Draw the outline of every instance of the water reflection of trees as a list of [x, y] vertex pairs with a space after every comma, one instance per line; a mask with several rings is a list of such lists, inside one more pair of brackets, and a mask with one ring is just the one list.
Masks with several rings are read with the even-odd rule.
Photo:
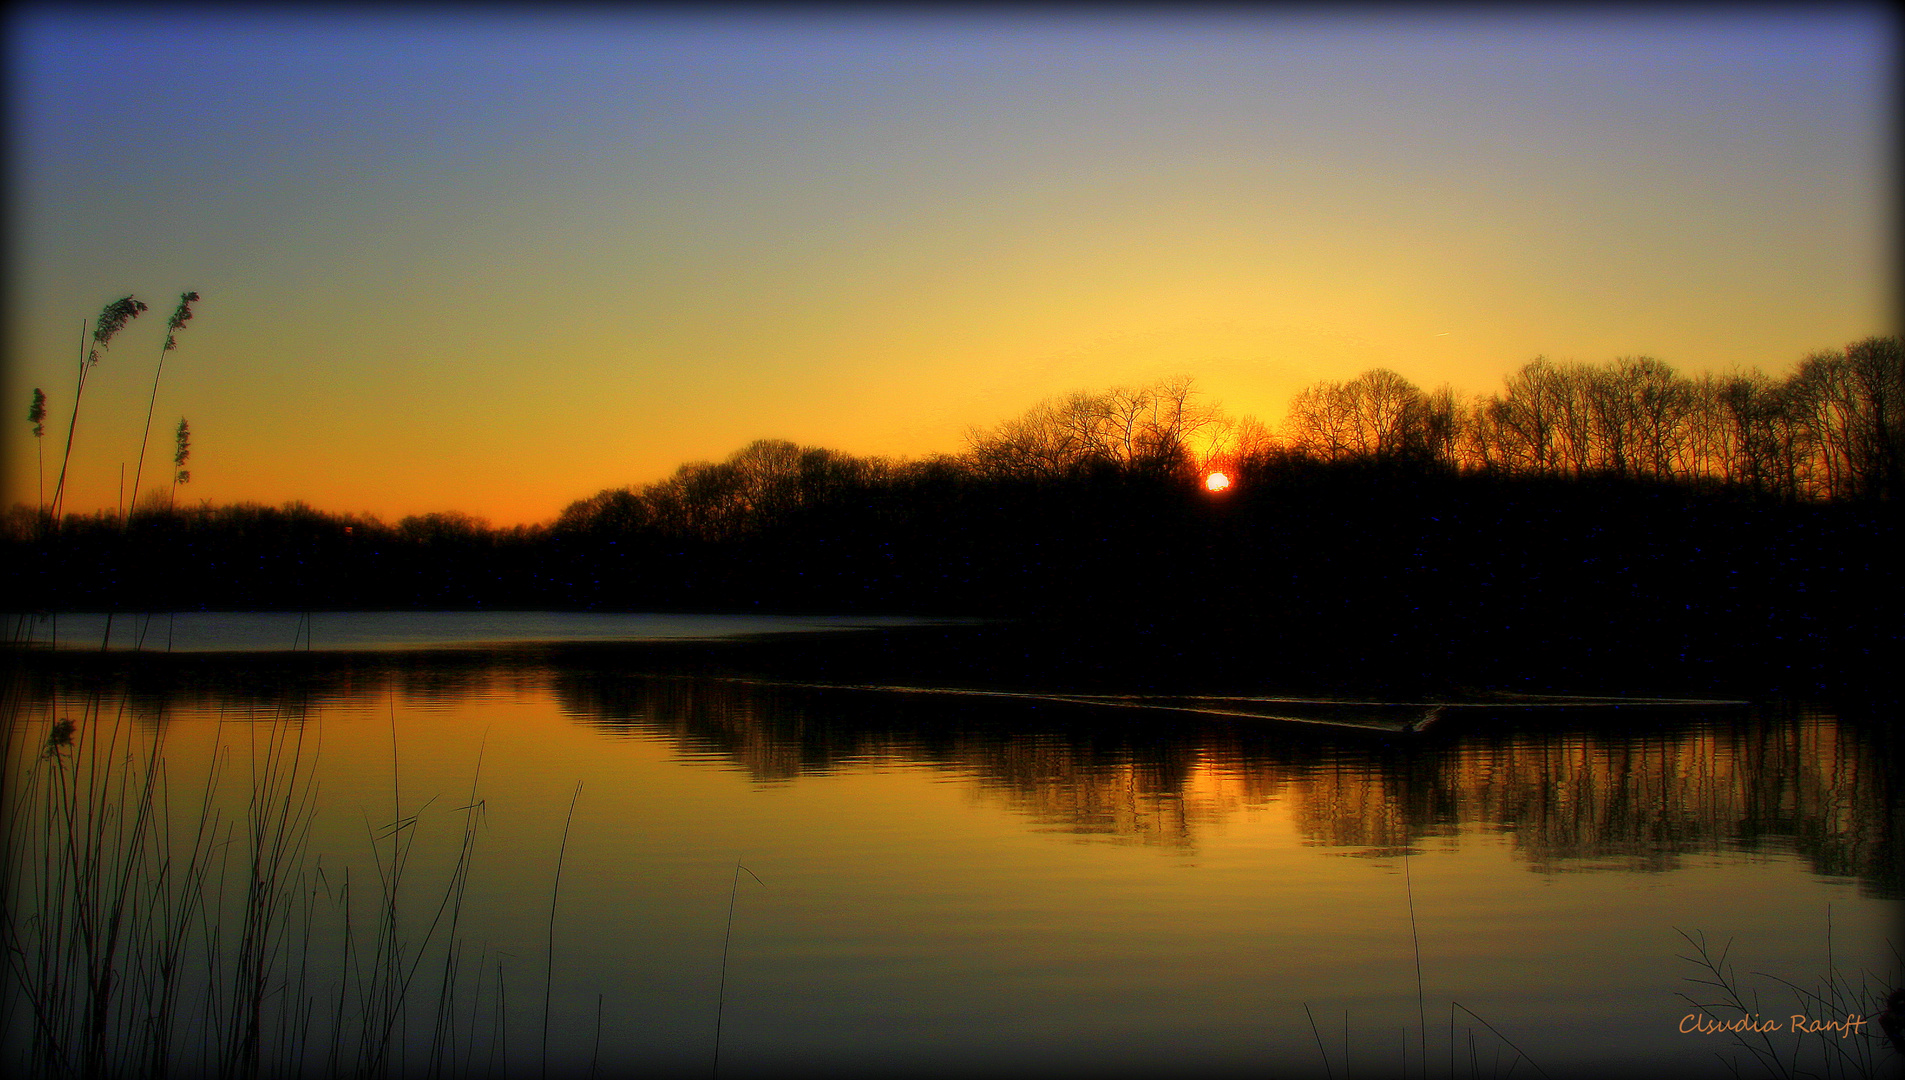
[[1504, 712], [1413, 743], [1163, 720], [1138, 722], [1077, 707], [1046, 707], [868, 692], [836, 693], [688, 680], [558, 679], [558, 698], [573, 717], [604, 729], [669, 737], [690, 755], [721, 757], [766, 782], [881, 760], [931, 765], [970, 778], [980, 793], [1048, 828], [1080, 835], [1190, 848], [1203, 830], [1242, 810], [1281, 802], [1311, 842], [1372, 855], [1397, 854], [1425, 838], [1497, 830], [1531, 869], [1546, 873], [1602, 869], [1655, 872], [1677, 868], [1688, 855], [1795, 853], [1821, 875], [1857, 878], [1870, 895], [1902, 896], [1897, 852], [1896, 783], [1872, 731], [1817, 712], [1687, 716], [1579, 713], [1541, 729]]
[[1535, 723], [1512, 712], [1460, 722], [1411, 740], [1244, 723], [1200, 723], [1196, 717], [995, 699], [775, 686], [724, 678], [718, 664], [683, 663], [677, 675], [627, 675], [608, 665], [556, 663], [543, 654], [464, 656], [313, 657], [293, 662], [121, 664], [109, 672], [65, 664], [16, 670], [26, 700], [123, 700], [133, 718], [156, 724], [173, 715], [276, 716], [354, 707], [389, 693], [405, 708], [452, 709], [489, 695], [550, 695], [569, 718], [605, 733], [665, 738], [685, 757], [729, 764], [762, 783], [884, 763], [930, 767], [967, 780], [976, 795], [1048, 829], [1078, 836], [1191, 850], [1212, 827], [1242, 812], [1278, 803], [1309, 842], [1365, 855], [1392, 855], [1430, 838], [1494, 830], [1535, 871], [1669, 871], [1691, 855], [1799, 856], [1818, 874], [1857, 879], [1867, 895], [1904, 897], [1898, 848], [1905, 812], [1898, 784], [1900, 740], [1883, 717], [1846, 719], [1815, 711], [1745, 710], [1707, 715], [1580, 712]]
[[1630, 870], [1668, 870], [1692, 852], [1793, 850], [1821, 874], [1862, 877], [1870, 888], [1897, 877], [1887, 812], [1890, 782], [1863, 740], [1833, 718], [1813, 715], [1713, 723], [1677, 731], [1625, 734], [1573, 733], [1553, 740], [1497, 739], [1467, 741], [1436, 780], [1456, 801], [1456, 819], [1501, 825], [1534, 868], [1548, 871], [1605, 865]]
[[1423, 837], [1479, 827], [1498, 830], [1532, 869], [1543, 872], [1597, 869], [1656, 872], [1676, 868], [1686, 856], [1733, 852], [1796, 853], [1821, 875], [1858, 878], [1867, 894], [1900, 896], [1896, 779], [1871, 731], [1816, 712], [1684, 719], [1595, 730], [1585, 717], [1553, 731], [1493, 727], [1486, 721], [1408, 752], [1342, 757], [1323, 768], [1306, 768], [1272, 754], [1238, 754], [1226, 766], [1265, 777], [1253, 789], [1280, 788], [1304, 834], [1331, 846], [1386, 851]]
[[1187, 744], [1157, 747], [1155, 754], [1141, 755], [1118, 749], [1078, 744], [1059, 735], [1043, 734], [1021, 739], [963, 739], [947, 763], [970, 774], [984, 794], [1053, 831], [1186, 848], [1191, 846], [1197, 829], [1220, 820], [1227, 807], [1191, 789], [1190, 776], [1197, 763], [1194, 747]]
[[367, 697], [390, 693], [408, 709], [450, 709], [478, 694], [547, 692], [551, 663], [542, 651], [526, 649], [365, 653], [224, 654], [90, 653], [32, 656], [15, 654], [9, 675], [28, 700], [70, 700], [98, 696], [125, 701], [132, 716], [157, 722], [170, 711], [227, 711], [239, 716], [276, 716], [286, 708], [337, 709], [362, 705]]

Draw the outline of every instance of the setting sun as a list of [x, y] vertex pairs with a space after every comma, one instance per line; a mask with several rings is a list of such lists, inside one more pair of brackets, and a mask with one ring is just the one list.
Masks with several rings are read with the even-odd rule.
[[1207, 490], [1214, 492], [1226, 490], [1230, 485], [1230, 479], [1223, 472], [1213, 472], [1206, 477], [1205, 484]]

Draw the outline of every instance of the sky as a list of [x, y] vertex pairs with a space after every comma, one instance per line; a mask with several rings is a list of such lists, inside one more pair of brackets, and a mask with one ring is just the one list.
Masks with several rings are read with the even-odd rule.
[[[962, 450], [967, 428], [993, 426], [1051, 395], [1188, 376], [1227, 413], [1276, 423], [1302, 387], [1386, 366], [1422, 386], [1485, 394], [1534, 356], [1594, 362], [1650, 354], [1684, 372], [1790, 371], [1806, 354], [1897, 330], [1893, 167], [1896, 23], [1886, 7], [1489, 10], [1128, 9], [602, 10], [13, 7], [7, 17], [4, 504], [51, 495], [73, 404], [82, 323], [128, 293], [150, 304], [89, 374], [69, 468], [67, 510], [114, 508], [133, 475], [168, 315], [185, 289], [203, 295], [159, 382], [142, 487], [169, 479], [173, 429], [184, 416], [193, 433], [185, 500], [286, 502], [385, 517], [454, 509], [504, 525], [541, 521], [605, 487], [647, 483], [765, 437], [901, 458]], [[35, 386], [48, 394], [46, 436], [36, 444], [26, 417]]]

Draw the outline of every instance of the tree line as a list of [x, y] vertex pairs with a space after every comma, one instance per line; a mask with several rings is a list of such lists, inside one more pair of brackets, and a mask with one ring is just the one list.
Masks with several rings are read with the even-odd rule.
[[1626, 357], [1601, 365], [1534, 359], [1508, 377], [1501, 392], [1464, 401], [1446, 387], [1426, 393], [1393, 372], [1375, 369], [1347, 382], [1320, 382], [1295, 397], [1285, 427], [1287, 447], [1324, 460], [1412, 457], [1464, 470], [1538, 476], [1640, 478], [1735, 486], [1788, 499], [1835, 500], [1896, 499], [1905, 480], [1905, 352], [1894, 336], [1866, 338], [1835, 352], [1811, 354], [1783, 381], [1756, 372], [1687, 378], [1653, 357]]
[[[1377, 368], [1345, 381], [1321, 381], [1296, 394], [1279, 429], [1250, 417], [1231, 419], [1187, 378], [1051, 398], [992, 428], [968, 429], [965, 453], [906, 460], [862, 456], [775, 439], [757, 440], [720, 462], [688, 463], [660, 482], [611, 488], [569, 504], [550, 525], [506, 529], [494, 538], [519, 543], [536, 536], [623, 534], [717, 542], [733, 540], [820, 508], [855, 500], [887, 505], [913, 491], [951, 483], [1046, 482], [1115, 475], [1195, 481], [1216, 468], [1242, 479], [1302, 462], [1409, 466], [1517, 477], [1644, 479], [1732, 489], [1794, 501], [1896, 500], [1905, 481], [1905, 349], [1897, 336], [1872, 338], [1809, 356], [1783, 381], [1756, 372], [1687, 378], [1653, 357], [1629, 357], [1598, 365], [1536, 358], [1508, 376], [1500, 392], [1464, 398], [1446, 386], [1426, 392], [1393, 371]], [[493, 532], [483, 520], [452, 512], [408, 516], [392, 527], [367, 516], [339, 520], [360, 533], [428, 545]], [[260, 508], [185, 508], [141, 499], [121, 520], [181, 517], [205, 528], [266, 512]], [[67, 514], [62, 529], [98, 532], [109, 519]], [[35, 528], [15, 506], [7, 529], [18, 540]], [[308, 518], [320, 512], [294, 503], [289, 517]], [[29, 418], [38, 428], [45, 411], [38, 397]]]
[[[875, 611], [1026, 616], [1062, 620], [1094, 645], [1076, 658], [1086, 674], [1226, 655], [1245, 667], [1270, 654], [1307, 663], [1440, 670], [1588, 664], [1631, 671], [1656, 663], [1796, 671], [1846, 662], [1880, 669], [1896, 658], [1904, 590], [1898, 573], [1899, 341], [1885, 337], [1807, 359], [1791, 377], [1682, 378], [1657, 361], [1524, 365], [1496, 394], [1464, 400], [1381, 371], [1304, 390], [1278, 428], [1226, 416], [1185, 380], [1052, 398], [997, 426], [969, 430], [964, 452], [910, 460], [864, 457], [783, 440], [757, 440], [720, 462], [692, 462], [656, 483], [610, 488], [571, 503], [550, 523], [501, 529], [460, 513], [416, 515], [396, 522], [287, 507], [143, 504], [130, 514], [68, 515], [54, 534], [31, 508], [14, 507], [2, 536], [8, 588], [19, 607], [64, 610], [447, 608]], [[1203, 476], [1221, 468], [1236, 482], [1225, 492], [1205, 491]]]
[[645, 531], [722, 540], [846, 495], [913, 488], [936, 474], [975, 482], [1060, 480], [1113, 473], [1194, 481], [1213, 468], [1248, 477], [1303, 461], [1427, 467], [1498, 476], [1665, 481], [1799, 501], [1896, 500], [1905, 482], [1905, 352], [1898, 337], [1875, 337], [1807, 357], [1789, 377], [1778, 381], [1758, 372], [1688, 378], [1653, 357], [1630, 357], [1599, 365], [1535, 358], [1508, 377], [1501, 391], [1465, 399], [1446, 386], [1426, 392], [1394, 372], [1377, 368], [1349, 380], [1319, 382], [1295, 395], [1279, 430], [1250, 417], [1233, 420], [1185, 379], [1051, 398], [994, 427], [968, 430], [966, 452], [912, 461], [860, 457], [779, 440], [756, 441], [721, 463], [691, 463], [658, 483], [605, 490], [567, 506], [554, 525], [556, 532]]

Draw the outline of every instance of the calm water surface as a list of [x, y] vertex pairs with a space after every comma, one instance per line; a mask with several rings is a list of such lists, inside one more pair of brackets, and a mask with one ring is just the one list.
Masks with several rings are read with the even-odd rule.
[[[1815, 989], [1828, 974], [1875, 992], [1897, 977], [1892, 920], [1899, 889], [1894, 753], [1874, 725], [1797, 706], [1469, 711], [1410, 735], [1067, 702], [786, 685], [703, 663], [688, 672], [632, 647], [573, 656], [539, 651], [361, 654], [279, 664], [241, 656], [83, 669], [44, 658], [26, 667], [10, 730], [10, 770], [42, 768], [58, 720], [77, 721], [65, 754], [162, 744], [172, 812], [184, 834], [215, 762], [224, 821], [243, 822], [254, 766], [300, 743], [315, 795], [301, 882], [319, 899], [375, 880], [393, 820], [412, 844], [403, 882], [409, 940], [420, 943], [450, 877], [473, 789], [482, 809], [461, 922], [466, 1053], [514, 1075], [541, 1067], [546, 974], [553, 1072], [709, 1074], [720, 1013], [720, 1074], [850, 1073], [1244, 1075], [1414, 1075], [1526, 1074], [1575, 1075], [1629, 1068], [1715, 1077], [1754, 1063], [1726, 1036], [1681, 1033], [1689, 996], [1710, 1001], [1682, 931], [1722, 944], [1769, 1017], [1821, 1012], [1776, 979]], [[342, 933], [320, 924], [311, 955], [338, 956]], [[428, 1055], [428, 1022], [409, 1041], [413, 1064]]]

